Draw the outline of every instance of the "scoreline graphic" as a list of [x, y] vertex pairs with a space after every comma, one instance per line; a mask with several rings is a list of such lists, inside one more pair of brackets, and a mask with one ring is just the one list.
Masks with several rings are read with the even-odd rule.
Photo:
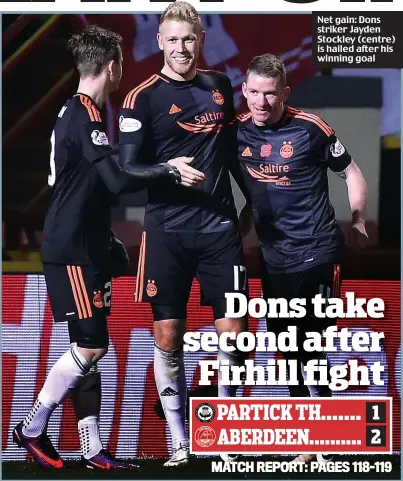
[[190, 419], [191, 449], [192, 454], [216, 454], [228, 452], [263, 454], [277, 454], [297, 451], [301, 453], [316, 453], [319, 446], [322, 453], [338, 453], [341, 449], [344, 453], [355, 454], [369, 453], [392, 454], [392, 397], [309, 398], [254, 398], [191, 398], [190, 403], [191, 415]]

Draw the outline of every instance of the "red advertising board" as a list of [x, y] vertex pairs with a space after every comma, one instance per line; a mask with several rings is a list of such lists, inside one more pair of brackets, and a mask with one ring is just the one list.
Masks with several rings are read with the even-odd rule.
[[[113, 281], [112, 314], [109, 323], [111, 341], [108, 355], [98, 364], [102, 373], [103, 393], [101, 421], [101, 436], [107, 446], [119, 457], [133, 457], [140, 456], [167, 457], [171, 451], [170, 438], [155, 386], [153, 370], [153, 356], [152, 313], [148, 304], [133, 304], [135, 277], [126, 277]], [[3, 460], [22, 460], [27, 453], [13, 445], [11, 437], [12, 429], [29, 411], [52, 365], [69, 346], [67, 327], [64, 323], [54, 325], [43, 275], [3, 275], [2, 280], [2, 454]], [[328, 352], [331, 364], [343, 364], [355, 359], [359, 365], [371, 365], [378, 361], [384, 366], [383, 385], [356, 386], [334, 393], [334, 398], [364, 396], [374, 398], [391, 397], [393, 402], [392, 445], [393, 452], [400, 452], [401, 348], [400, 281], [345, 281], [342, 286], [342, 297], [346, 291], [354, 291], [358, 298], [381, 297], [385, 303], [385, 317], [380, 319], [341, 319], [338, 323], [340, 328], [348, 327], [351, 331], [384, 332], [380, 352]], [[76, 422], [71, 405], [69, 401], [59, 407], [52, 416], [48, 432], [65, 459], [79, 457], [79, 442]], [[211, 386], [200, 386], [200, 360], [215, 360], [216, 354], [200, 351], [185, 354], [186, 377], [190, 396], [208, 397], [217, 395], [213, 377]], [[201, 307], [199, 285], [194, 282], [188, 309], [188, 331], [213, 332], [213, 315], [210, 307]], [[240, 386], [237, 395], [245, 397], [269, 397], [288, 398], [287, 386], [255, 386]], [[277, 355], [272, 352], [252, 352], [250, 357], [256, 364], [265, 365]], [[249, 318], [250, 331], [254, 333], [265, 330], [265, 320]], [[250, 284], [250, 297], [260, 297], [260, 281], [252, 280]]]

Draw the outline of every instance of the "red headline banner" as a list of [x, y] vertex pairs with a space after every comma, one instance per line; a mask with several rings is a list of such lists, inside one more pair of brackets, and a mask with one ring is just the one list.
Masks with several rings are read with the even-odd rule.
[[317, 453], [318, 449], [324, 453], [347, 453], [354, 454], [369, 453], [388, 454], [392, 453], [392, 398], [288, 398], [284, 399], [274, 398], [209, 398], [191, 399], [191, 416], [190, 420], [191, 450], [192, 454], [216, 454], [229, 452], [263, 454], [288, 453], [293, 450], [302, 453]]

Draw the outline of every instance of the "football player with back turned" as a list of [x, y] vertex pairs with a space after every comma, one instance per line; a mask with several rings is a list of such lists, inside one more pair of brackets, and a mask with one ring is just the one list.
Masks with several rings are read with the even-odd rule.
[[47, 289], [55, 322], [67, 321], [71, 346], [54, 364], [30, 412], [13, 430], [13, 439], [17, 445], [26, 449], [41, 466], [48, 468], [62, 468], [65, 464], [47, 436], [47, 427], [51, 414], [67, 397], [71, 396], [77, 419], [82, 454], [81, 466], [94, 469], [138, 468], [136, 466], [118, 461], [102, 447], [98, 425], [101, 405], [101, 378], [96, 363], [107, 353], [109, 342], [107, 322], [111, 298], [111, 277], [121, 276], [128, 264], [126, 251], [111, 229], [111, 206], [116, 194], [135, 191], [147, 185], [181, 184], [190, 187], [202, 180], [203, 175], [189, 166], [190, 158], [175, 159], [176, 167], [164, 163], [150, 167], [138, 166], [123, 170], [108, 141], [100, 112], [110, 92], [117, 90], [122, 76], [122, 64], [121, 37], [113, 32], [94, 26], [73, 35], [68, 43], [75, 59], [80, 78], [77, 94], [68, 100], [60, 110], [51, 138], [50, 174], [47, 182], [53, 187], [52, 197], [43, 232], [42, 258]]

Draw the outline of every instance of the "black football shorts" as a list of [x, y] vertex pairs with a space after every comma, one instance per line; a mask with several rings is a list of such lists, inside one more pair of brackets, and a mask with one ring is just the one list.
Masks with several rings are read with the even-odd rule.
[[76, 342], [79, 347], [94, 349], [109, 347], [109, 337], [107, 325], [107, 317], [110, 313], [112, 284], [110, 278], [95, 271], [89, 266], [52, 264], [44, 263], [44, 272], [47, 290], [55, 322], [68, 322], [70, 342]]
[[225, 318], [225, 293], [239, 292], [248, 295], [248, 281], [243, 250], [239, 233], [233, 230], [228, 231], [209, 233], [193, 233], [181, 232], [166, 233], [158, 231], [151, 231], [143, 232], [140, 250], [135, 296], [135, 301], [174, 307], [174, 312], [181, 312], [186, 313], [186, 307], [189, 297], [193, 279], [197, 278], [205, 299], [213, 308], [215, 319]]
[[267, 273], [264, 262], [262, 264], [262, 290], [264, 299], [273, 298], [284, 298], [288, 301], [294, 298], [305, 299], [306, 316], [303, 318], [268, 318], [268, 325], [269, 330], [280, 332], [286, 330], [288, 325], [299, 325], [302, 331], [315, 331], [320, 332], [328, 327], [329, 325], [336, 324], [337, 319], [333, 318], [319, 318], [314, 315], [313, 305], [311, 301], [318, 293], [325, 299], [340, 297], [341, 275], [341, 265], [328, 263], [317, 265], [295, 273], [285, 273], [275, 274]]

